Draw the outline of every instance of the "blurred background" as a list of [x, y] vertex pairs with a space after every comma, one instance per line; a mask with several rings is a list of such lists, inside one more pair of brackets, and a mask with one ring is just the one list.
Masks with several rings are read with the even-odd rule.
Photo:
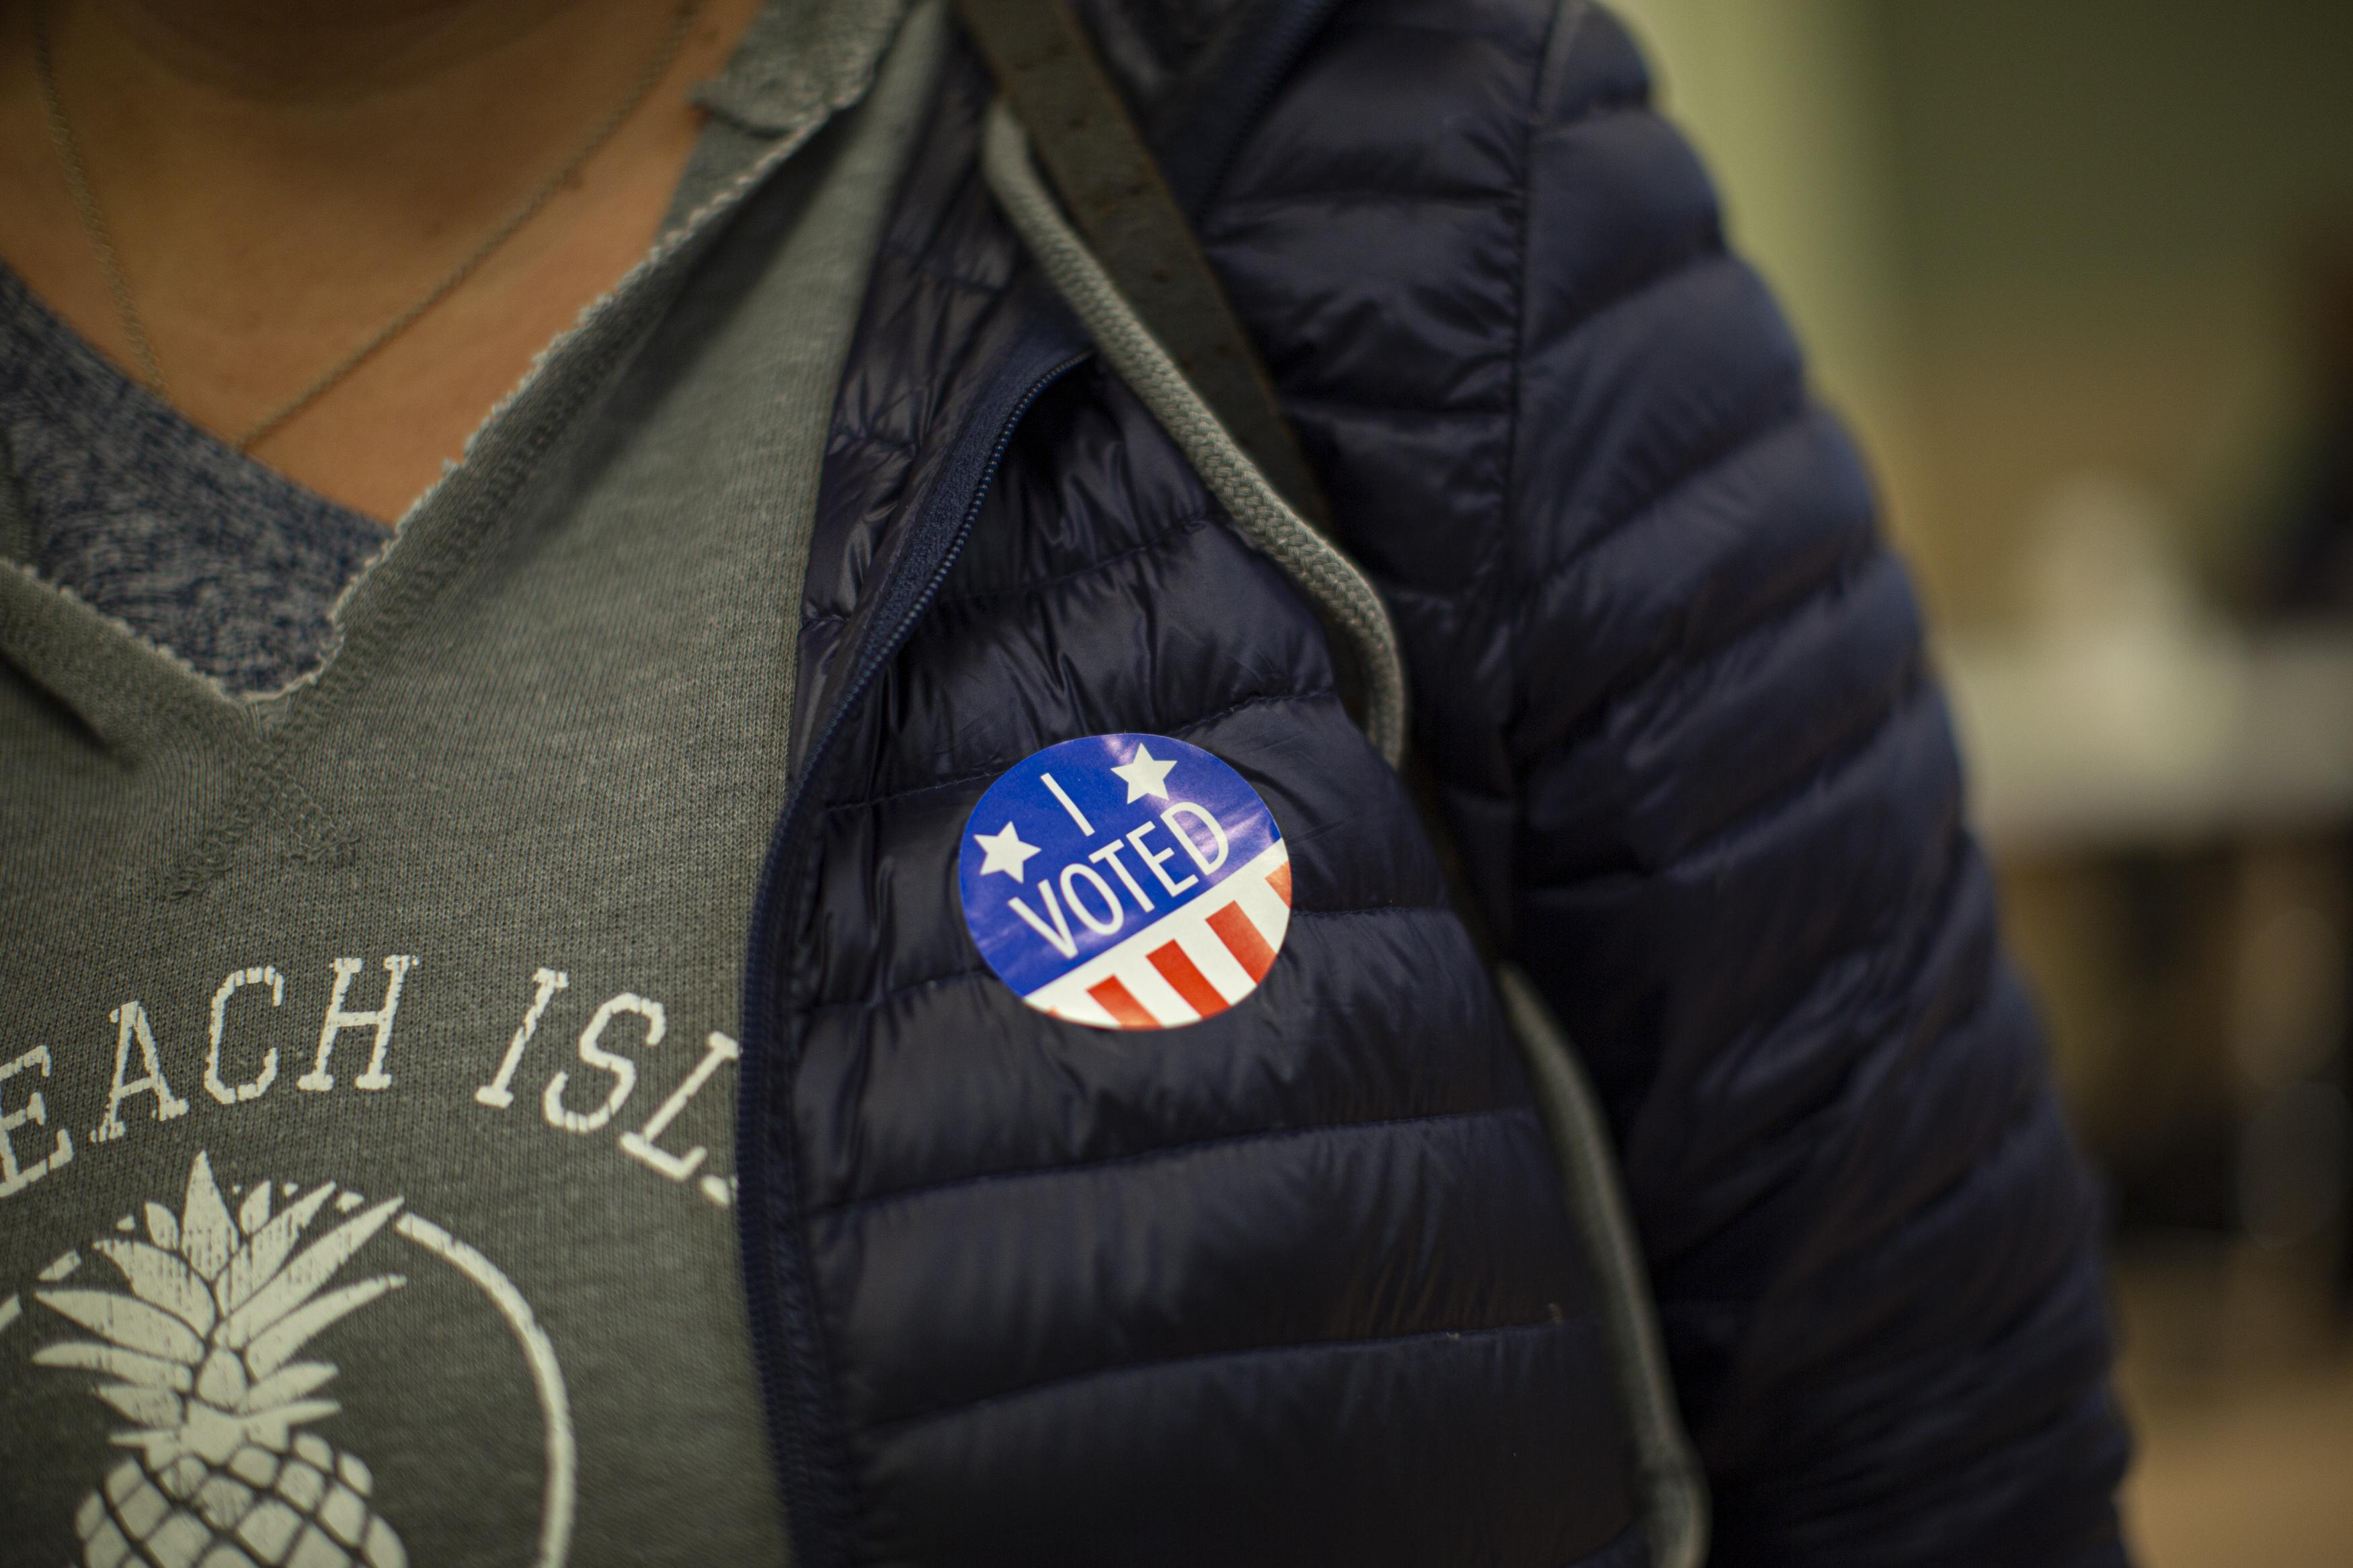
[[2004, 880], [2008, 934], [2051, 1023], [2058, 1074], [2085, 1145], [2111, 1184], [2125, 1394], [2142, 1446], [2126, 1503], [2144, 1568], [2353, 1568], [2353, 1119], [2348, 1119], [2348, 980], [2353, 963], [2353, 4], [2318, 0], [1615, 0], [1650, 47], [1667, 105], [1698, 142], [1724, 188], [1735, 239], [1775, 283], [1813, 355], [1819, 389], [1860, 431], [1922, 592], [1971, 765], [1975, 814]]

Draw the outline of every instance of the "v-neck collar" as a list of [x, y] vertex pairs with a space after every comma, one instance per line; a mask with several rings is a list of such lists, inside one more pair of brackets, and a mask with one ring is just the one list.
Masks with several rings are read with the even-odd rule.
[[[776, 169], [867, 90], [908, 8], [907, 0], [768, 0], [723, 71], [696, 91], [696, 101], [754, 138], [758, 149], [748, 165], [662, 236], [646, 258], [555, 339], [466, 442], [464, 456], [411, 504], [382, 551], [353, 577], [334, 612], [335, 629], [322, 660], [274, 693], [237, 695], [142, 632], [95, 608], [26, 564], [26, 506], [12, 474], [0, 475], [1, 545], [0, 592], [0, 654], [81, 715], [113, 746], [135, 745], [139, 713], [151, 711], [183, 740], [194, 730], [223, 740], [301, 731], [305, 711], [333, 701], [364, 656], [396, 640], [439, 584], [461, 573], [519, 500], [537, 459], [587, 404], [662, 313], [705, 239]], [[218, 438], [128, 379], [60, 321], [58, 331], [193, 437], [220, 445]], [[290, 478], [237, 453], [274, 481], [310, 495]]]
[[[548, 458], [649, 338], [704, 249], [733, 212], [871, 83], [893, 33], [884, 33], [871, 51], [836, 60], [858, 79], [837, 81], [834, 92], [766, 142], [741, 173], [660, 239], [649, 255], [552, 344], [468, 441], [464, 456], [403, 515], [394, 538], [348, 588], [336, 612], [337, 633], [322, 665], [283, 690], [260, 698], [237, 698], [147, 637], [12, 560], [0, 562], [0, 658], [74, 713], [121, 764], [156, 761], [216, 779], [164, 881], [167, 896], [196, 891], [238, 840], [265, 819], [289, 832], [292, 853], [333, 860], [350, 837], [295, 778], [312, 735], [413, 635], [421, 620], [531, 512], [532, 487]], [[855, 7], [860, 0], [819, 0], [829, 8]]]

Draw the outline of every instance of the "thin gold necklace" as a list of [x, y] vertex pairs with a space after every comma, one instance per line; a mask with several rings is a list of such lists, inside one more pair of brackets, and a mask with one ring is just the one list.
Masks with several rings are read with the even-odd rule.
[[[564, 164], [548, 176], [459, 262], [422, 295], [342, 359], [233, 441], [239, 452], [248, 451], [331, 390], [454, 291], [577, 174], [645, 101], [680, 54], [702, 0], [680, 0], [664, 42], [617, 106], [599, 121]], [[36, 67], [49, 131], [83, 227], [99, 261], [110, 294], [147, 387], [158, 397], [169, 402], [169, 388], [139, 312], [64, 109], [56, 81], [45, 5], [34, 7]]]

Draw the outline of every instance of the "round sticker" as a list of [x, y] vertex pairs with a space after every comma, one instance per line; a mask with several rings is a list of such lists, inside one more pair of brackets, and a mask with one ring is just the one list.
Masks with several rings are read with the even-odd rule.
[[999, 777], [979, 800], [967, 822], [960, 857], [960, 893], [968, 928], [989, 967], [1029, 1005], [1060, 1018], [1102, 1028], [1168, 1028], [1198, 1022], [1243, 1000], [1265, 976], [1285, 939], [1292, 900], [1288, 854], [1271, 810], [1227, 763], [1189, 743], [1156, 735], [1106, 734], [1069, 741], [1036, 752]]

